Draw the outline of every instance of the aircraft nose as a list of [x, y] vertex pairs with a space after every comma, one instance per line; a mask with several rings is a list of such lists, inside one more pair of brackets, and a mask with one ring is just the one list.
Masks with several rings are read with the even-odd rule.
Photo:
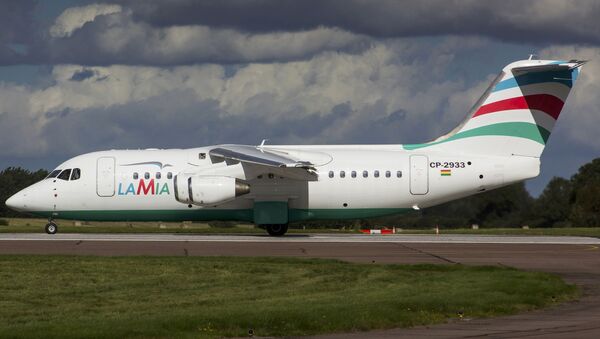
[[7, 199], [5, 203], [7, 207], [11, 208], [11, 209], [19, 211], [23, 210], [26, 206], [25, 205], [25, 196], [22, 192], [22, 191], [13, 195]]

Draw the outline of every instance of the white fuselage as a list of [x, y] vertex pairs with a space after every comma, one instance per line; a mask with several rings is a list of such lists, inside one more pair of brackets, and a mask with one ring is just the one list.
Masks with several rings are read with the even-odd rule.
[[[215, 161], [208, 154], [212, 147], [160, 150], [117, 150], [89, 153], [71, 159], [58, 166], [58, 170], [79, 168], [81, 175], [75, 180], [48, 178], [19, 192], [6, 203], [13, 208], [48, 217], [87, 220], [241, 220], [261, 224], [270, 222], [257, 207], [285, 206], [286, 222], [314, 219], [366, 218], [398, 213], [411, 209], [419, 209], [537, 176], [539, 172], [539, 158], [515, 156], [502, 157], [460, 154], [434, 153], [423, 150], [408, 151], [397, 145], [346, 145], [339, 146], [264, 146], [267, 150], [283, 151], [310, 161], [315, 165], [319, 179], [312, 181], [287, 178], [276, 168], [261, 170], [237, 162]], [[186, 173], [235, 178], [242, 180], [250, 186], [250, 193], [213, 206], [200, 206], [182, 203], [175, 198], [174, 177]]]

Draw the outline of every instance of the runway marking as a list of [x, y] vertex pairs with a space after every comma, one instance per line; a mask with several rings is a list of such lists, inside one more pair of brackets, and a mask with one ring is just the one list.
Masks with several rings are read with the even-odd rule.
[[596, 250], [600, 244], [600, 238], [573, 236], [524, 236], [480, 235], [399, 235], [371, 236], [348, 234], [339, 235], [325, 234], [298, 235], [292, 234], [282, 237], [274, 237], [259, 235], [211, 235], [169, 234], [58, 234], [54, 235], [17, 233], [0, 233], [0, 241], [87, 241], [128, 242], [180, 242], [184, 241], [195, 242], [253, 242], [286, 243], [291, 242], [332, 243], [444, 243], [471, 244], [537, 244], [592, 245]]
[[407, 249], [423, 254], [439, 259], [448, 263], [455, 264], [459, 264], [459, 263], [452, 260], [439, 255], [418, 249], [401, 243], [397, 243], [396, 245], [400, 246]]

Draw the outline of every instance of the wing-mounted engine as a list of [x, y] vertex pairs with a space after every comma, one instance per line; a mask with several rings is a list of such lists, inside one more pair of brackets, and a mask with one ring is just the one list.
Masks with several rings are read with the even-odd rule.
[[223, 176], [191, 175], [180, 174], [174, 177], [174, 188], [176, 200], [182, 203], [203, 206], [221, 204], [232, 200], [240, 196], [250, 193], [250, 186], [239, 179]]

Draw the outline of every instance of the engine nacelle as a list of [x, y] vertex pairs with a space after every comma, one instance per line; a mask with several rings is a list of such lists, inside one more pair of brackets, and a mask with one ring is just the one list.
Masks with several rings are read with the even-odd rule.
[[203, 206], [210, 205], [217, 205], [234, 199], [239, 196], [250, 193], [250, 186], [238, 179], [230, 177], [220, 176], [192, 175], [176, 175], [174, 179], [174, 185], [175, 197], [177, 201], [187, 204], [191, 204]]

